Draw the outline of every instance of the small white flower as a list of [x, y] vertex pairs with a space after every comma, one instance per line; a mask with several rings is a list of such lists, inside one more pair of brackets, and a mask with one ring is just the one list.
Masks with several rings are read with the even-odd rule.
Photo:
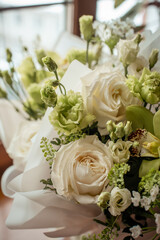
[[131, 198], [132, 202], [135, 207], [138, 207], [140, 202], [141, 197], [139, 193], [140, 192], [132, 191], [133, 198]]
[[157, 196], [159, 193], [159, 186], [158, 185], [154, 185], [152, 189], [150, 190], [150, 194], [152, 202], [154, 202], [155, 201]]
[[157, 226], [156, 230], [157, 234], [160, 234], [160, 214], [156, 213], [154, 214], [155, 220], [155, 224], [156, 222]]
[[111, 192], [109, 206], [110, 206], [109, 211], [113, 216], [116, 216], [122, 214], [120, 213], [124, 211], [130, 206], [131, 202], [131, 195], [129, 190], [125, 188], [121, 189], [117, 187], [115, 187]]
[[151, 202], [151, 198], [149, 197], [143, 196], [143, 197], [140, 201], [142, 207], [144, 207], [146, 211], [148, 211], [150, 207]]
[[132, 233], [132, 237], [135, 238], [137, 238], [141, 235], [142, 231], [141, 227], [138, 225], [137, 226], [133, 226], [133, 227], [129, 229]]

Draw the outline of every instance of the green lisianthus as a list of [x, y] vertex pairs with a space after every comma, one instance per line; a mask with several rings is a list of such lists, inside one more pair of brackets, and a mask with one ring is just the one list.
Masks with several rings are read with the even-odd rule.
[[151, 72], [149, 69], [145, 68], [144, 68], [141, 76], [139, 79], [134, 76], [128, 76], [127, 80], [126, 78], [126, 83], [132, 93], [141, 100], [148, 103], [153, 104], [155, 104], [159, 102], [160, 100], [160, 73], [158, 72]]
[[142, 102], [143, 100], [140, 93], [141, 91], [141, 85], [138, 78], [135, 76], [129, 75], [127, 79], [126, 80], [126, 84], [130, 90], [134, 95], [135, 96], [141, 100]]
[[25, 87], [27, 87], [32, 83], [36, 82], [36, 68], [32, 59], [32, 57], [28, 56], [30, 57], [25, 58], [22, 62], [20, 66], [18, 67], [18, 71], [21, 76], [21, 79]]
[[41, 95], [40, 96], [41, 85], [37, 83], [34, 83], [30, 84], [30, 85], [27, 90], [32, 99], [38, 104], [42, 104]]
[[41, 91], [40, 92], [42, 101], [48, 106], [51, 107], [55, 107], [55, 106], [57, 102], [57, 95], [55, 91], [55, 88], [53, 86], [53, 81], [51, 80], [47, 80], [41, 89]]
[[141, 76], [139, 80], [142, 85], [141, 90], [141, 97], [145, 100], [143, 101], [147, 102], [151, 104], [155, 104], [159, 102], [160, 100], [160, 73], [158, 72], [151, 72], [149, 69], [145, 68], [144, 69]]
[[90, 41], [92, 39], [94, 32], [93, 25], [92, 27], [93, 20], [93, 16], [89, 15], [84, 15], [79, 18], [80, 27], [80, 31], [83, 37], [86, 41]]
[[85, 109], [82, 97], [79, 93], [75, 93], [75, 92], [71, 90], [69, 91], [68, 91], [67, 95], [61, 95], [58, 97], [57, 104], [53, 111], [51, 113], [49, 117], [50, 122], [59, 133], [64, 133], [65, 135], [69, 135], [78, 131], [88, 126], [95, 118], [92, 114], [87, 113]]

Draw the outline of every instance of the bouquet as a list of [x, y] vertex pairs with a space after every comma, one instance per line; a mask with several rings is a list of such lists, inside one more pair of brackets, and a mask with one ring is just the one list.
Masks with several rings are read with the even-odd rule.
[[[130, 39], [119, 39], [115, 45], [118, 53], [117, 57], [111, 57], [110, 62], [97, 66], [92, 70], [74, 59], [60, 82], [57, 70], [57, 63], [48, 56], [41, 59], [54, 78], [47, 80], [41, 89], [41, 99], [49, 106], [44, 117], [39, 131], [34, 140], [30, 151], [26, 159], [26, 165], [23, 172], [9, 182], [8, 188], [14, 192], [14, 200], [12, 208], [7, 220], [7, 226], [13, 229], [50, 228], [50, 232], [44, 233], [49, 237], [55, 238], [82, 235], [84, 240], [115, 239], [120, 235], [120, 239], [135, 239], [153, 231], [153, 236], [147, 239], [159, 239], [160, 235], [160, 195], [159, 191], [160, 185], [160, 129], [159, 125], [160, 119], [159, 103], [160, 99], [160, 73], [155, 69], [158, 62], [158, 50], [150, 48], [152, 44], [143, 43], [143, 37], [139, 34]], [[88, 59], [89, 44], [93, 41], [100, 41], [93, 26], [93, 16], [83, 16], [80, 20], [80, 26], [83, 37], [87, 42], [86, 63], [90, 66]], [[159, 39], [159, 34], [156, 33], [151, 41], [155, 46]], [[148, 49], [150, 53], [148, 57], [142, 53]], [[148, 219], [153, 219], [153, 224], [148, 226]], [[141, 45], [146, 44], [146, 49], [141, 50]]]

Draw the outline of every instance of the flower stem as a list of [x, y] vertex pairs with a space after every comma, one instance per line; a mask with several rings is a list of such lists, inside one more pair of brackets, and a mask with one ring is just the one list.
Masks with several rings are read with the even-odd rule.
[[124, 67], [125, 77], [129, 76], [128, 75], [128, 65], [125, 65]]
[[159, 234], [156, 233], [152, 239], [152, 240], [156, 239], [156, 238]]
[[89, 45], [90, 41], [87, 41], [86, 55], [86, 63], [90, 69], [89, 58]]

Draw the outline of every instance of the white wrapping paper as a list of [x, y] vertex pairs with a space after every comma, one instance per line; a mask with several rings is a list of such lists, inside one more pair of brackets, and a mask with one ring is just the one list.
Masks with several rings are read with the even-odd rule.
[[[27, 157], [27, 164], [23, 173], [19, 175], [9, 183], [8, 187], [11, 191], [15, 192], [13, 204], [10, 213], [6, 222], [8, 227], [14, 229], [49, 228], [55, 228], [57, 229], [46, 234], [48, 237], [63, 237], [79, 235], [89, 230], [95, 229], [98, 225], [92, 220], [101, 214], [100, 209], [95, 204], [87, 205], [82, 205], [78, 204], [73, 201], [68, 201], [54, 192], [43, 190], [43, 184], [39, 182], [42, 178], [46, 179], [50, 177], [50, 171], [48, 163], [45, 160], [40, 148], [40, 141], [43, 136], [51, 139], [57, 135], [50, 123], [49, 124], [48, 115], [52, 109], [48, 109], [42, 123], [40, 130], [35, 138], [35, 140]], [[63, 79], [63, 83], [68, 91], [70, 89], [76, 90], [78, 83], [78, 88], [80, 91], [80, 77], [90, 72], [88, 68], [76, 61], [74, 61], [70, 66]]]

